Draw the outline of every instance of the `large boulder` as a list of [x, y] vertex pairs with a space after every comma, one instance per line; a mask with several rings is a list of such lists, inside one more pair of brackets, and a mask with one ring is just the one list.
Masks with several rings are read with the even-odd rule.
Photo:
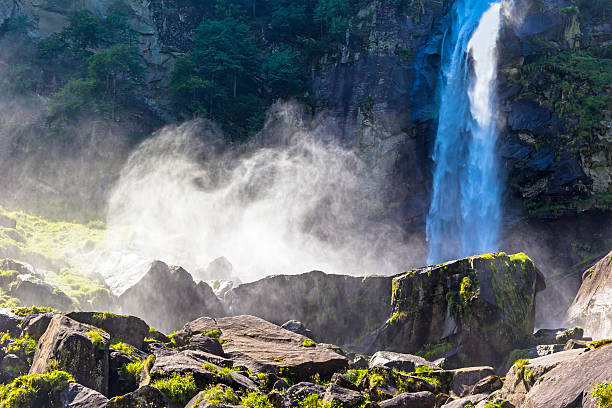
[[434, 408], [436, 400], [436, 398], [434, 394], [428, 391], [421, 391], [423, 392], [409, 393], [402, 393], [393, 398], [384, 401], [379, 404], [381, 408]]
[[52, 307], [61, 310], [71, 310], [76, 308], [74, 303], [64, 292], [49, 284], [40, 280], [37, 276], [30, 274], [22, 274], [17, 276], [11, 285], [8, 293], [12, 296], [18, 298], [24, 306], [34, 306], [39, 305]]
[[170, 332], [178, 328], [183, 324], [204, 315], [209, 316], [220, 316], [224, 314], [222, 305], [210, 287], [206, 283], [202, 282], [196, 284], [190, 274], [182, 268], [177, 266], [169, 266], [160, 261], [155, 261], [151, 265], [149, 270], [141, 280], [121, 294], [119, 301], [123, 311], [141, 317], [154, 327], [166, 332]]
[[393, 279], [392, 301], [393, 313], [383, 326], [362, 340], [359, 347], [367, 353], [382, 349], [410, 353], [416, 352], [428, 344], [451, 343], [460, 350], [464, 361], [476, 365], [495, 365], [501, 362], [511, 350], [519, 347], [533, 331], [534, 325], [536, 293], [545, 287], [543, 277], [529, 258], [523, 254], [509, 255], [498, 253], [476, 256], [413, 270]]
[[225, 297], [230, 315], [250, 314], [280, 325], [291, 320], [297, 320], [313, 332], [314, 338], [341, 345], [354, 343], [368, 331], [384, 322], [389, 315], [390, 307], [392, 277], [371, 276], [363, 278], [344, 275], [327, 274], [319, 271], [315, 271], [298, 275], [280, 275], [272, 276], [250, 283], [243, 284], [231, 290]]
[[145, 344], [144, 340], [149, 334], [149, 326], [141, 319], [135, 316], [119, 315], [112, 313], [78, 312], [71, 312], [66, 315], [74, 320], [101, 328], [109, 334], [112, 339], [117, 339], [134, 346], [139, 349], [143, 348]]
[[586, 270], [583, 275], [582, 284], [574, 300], [567, 313], [567, 319], [569, 323], [583, 327], [588, 335], [597, 338], [612, 337], [612, 250], [593, 266]]
[[80, 323], [63, 315], [58, 314], [52, 318], [48, 328], [39, 340], [30, 370], [30, 374], [42, 374], [52, 369], [65, 371], [72, 375], [77, 382], [107, 396], [108, 391], [109, 369], [108, 350], [110, 335], [92, 326]]
[[178, 332], [176, 337], [186, 339], [198, 334], [208, 334], [220, 337], [225, 355], [234, 361], [234, 364], [244, 366], [256, 372], [266, 371], [278, 374], [280, 370], [284, 370], [296, 378], [306, 379], [317, 373], [323, 376], [330, 375], [348, 366], [348, 359], [326, 348], [316, 344], [305, 337], [289, 331], [255, 316], [242, 315], [232, 317], [216, 318], [202, 317], [185, 325], [183, 329]]
[[527, 408], [569, 408], [579, 406], [585, 408], [595, 408], [591, 393], [597, 384], [608, 382], [612, 382], [612, 344], [592, 350], [578, 349], [566, 351], [530, 360], [521, 360], [510, 369], [506, 376], [503, 387], [498, 393], [498, 397], [506, 399], [518, 407]]

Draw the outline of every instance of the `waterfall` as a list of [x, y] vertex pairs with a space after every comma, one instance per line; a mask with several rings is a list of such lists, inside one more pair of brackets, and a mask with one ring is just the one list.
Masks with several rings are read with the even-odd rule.
[[429, 245], [428, 263], [436, 263], [478, 253], [489, 252], [497, 249], [501, 217], [499, 174], [495, 147], [497, 135], [496, 122], [495, 85], [497, 64], [496, 57], [496, 46], [501, 19], [501, 3], [488, 0], [457, 0], [452, 10], [452, 23], [445, 34], [442, 46], [442, 62], [439, 121], [433, 153], [434, 168], [432, 200], [427, 218], [426, 232]]

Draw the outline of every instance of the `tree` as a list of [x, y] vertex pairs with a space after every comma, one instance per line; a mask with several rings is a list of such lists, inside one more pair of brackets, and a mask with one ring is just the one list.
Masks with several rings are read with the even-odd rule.
[[320, 25], [321, 37], [323, 40], [327, 36], [327, 41], [342, 41], [348, 27], [348, 23], [349, 5], [346, 0], [318, 0], [317, 4], [314, 10], [314, 22]]
[[263, 69], [266, 87], [268, 87], [273, 98], [283, 97], [284, 98], [298, 94], [304, 90], [304, 84], [303, 71], [299, 66], [297, 61], [300, 55], [298, 52], [292, 50], [287, 47], [283, 47], [278, 51], [271, 54], [267, 57], [263, 65]]

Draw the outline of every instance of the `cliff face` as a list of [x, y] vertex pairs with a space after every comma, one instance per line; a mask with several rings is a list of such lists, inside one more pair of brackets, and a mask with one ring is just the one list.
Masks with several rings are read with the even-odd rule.
[[[592, 2], [557, 0], [517, 0], [505, 18], [500, 40], [500, 70], [498, 78], [501, 134], [499, 142], [506, 172], [506, 217], [511, 228], [518, 221], [531, 225], [541, 218], [561, 220], [574, 219], [585, 210], [608, 221], [612, 199], [612, 114], [610, 96], [612, 79], [610, 6], [602, 2], [598, 9]], [[362, 2], [360, 10], [351, 19], [344, 45], [340, 51], [313, 62], [310, 89], [318, 121], [329, 130], [328, 135], [358, 150], [371, 169], [389, 189], [386, 197], [378, 197], [382, 214], [397, 220], [410, 231], [422, 232], [429, 203], [431, 168], [430, 151], [435, 137], [441, 42], [448, 24], [447, 14], [453, 2], [426, 0], [407, 2], [377, 0]], [[127, 8], [131, 26], [136, 31], [142, 58], [146, 63], [143, 99], [151, 110], [166, 120], [174, 120], [168, 110], [167, 85], [174, 58], [192, 47], [192, 34], [202, 18], [202, 10], [177, 0], [122, 0], [119, 5]], [[109, 0], [86, 0], [78, 2], [55, 0], [0, 0], [0, 21], [24, 13], [38, 19], [39, 31], [33, 34], [43, 37], [62, 28], [71, 12], [87, 9], [101, 17], [118, 2]], [[575, 250], [567, 264], [577, 263], [586, 251]], [[520, 241], [509, 227], [508, 246]], [[556, 228], [552, 222], [550, 228], [552, 237]]]

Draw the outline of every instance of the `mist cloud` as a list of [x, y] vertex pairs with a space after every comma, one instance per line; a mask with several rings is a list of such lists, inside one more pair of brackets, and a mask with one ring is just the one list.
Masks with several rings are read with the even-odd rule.
[[146, 264], [155, 259], [182, 266], [200, 278], [209, 263], [223, 256], [233, 265], [233, 275], [242, 281], [251, 281], [272, 274], [295, 274], [317, 269], [327, 272], [357, 275], [399, 273], [410, 264], [411, 251], [399, 226], [373, 221], [371, 216], [383, 209], [377, 208], [382, 187], [369, 175], [360, 159], [352, 152], [333, 143], [318, 129], [306, 123], [295, 104], [276, 109], [264, 131], [255, 138], [261, 145], [223, 151], [223, 134], [209, 122], [198, 120], [160, 130], [131, 155], [109, 200], [107, 223], [108, 231], [122, 231], [122, 238], [109, 234], [101, 272], [113, 288], [117, 289], [133, 283], [144, 273]]

